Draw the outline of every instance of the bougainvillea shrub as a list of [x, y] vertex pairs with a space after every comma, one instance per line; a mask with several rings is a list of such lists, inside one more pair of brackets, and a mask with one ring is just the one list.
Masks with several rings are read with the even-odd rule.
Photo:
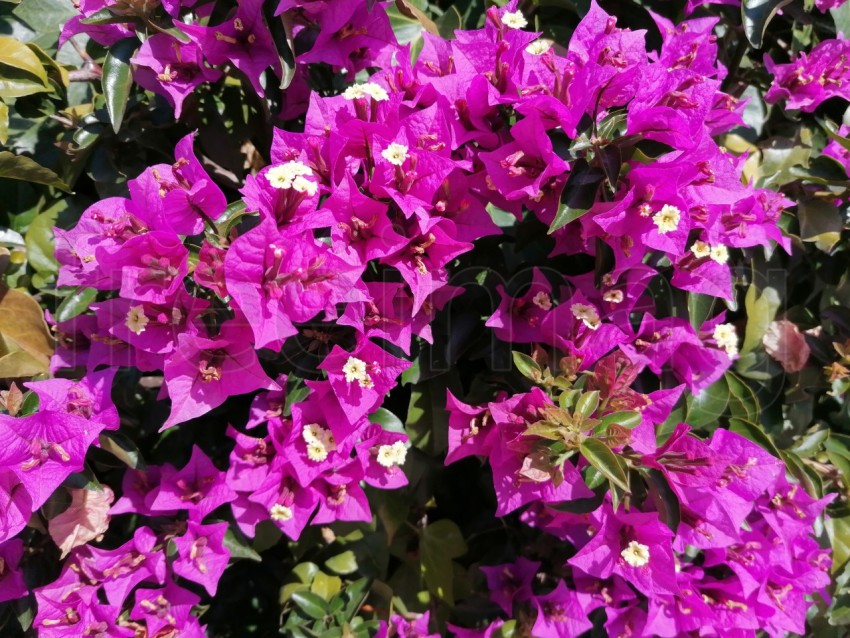
[[839, 2], [439, 2], [348, 0], [80, 2], [24, 0], [1, 5], [0, 74], [0, 180], [10, 222], [0, 233], [0, 632], [4, 636], [173, 638], [199, 636], [475, 637], [844, 635], [850, 622], [850, 493], [850, 262], [846, 259], [850, 107], [850, 9]]

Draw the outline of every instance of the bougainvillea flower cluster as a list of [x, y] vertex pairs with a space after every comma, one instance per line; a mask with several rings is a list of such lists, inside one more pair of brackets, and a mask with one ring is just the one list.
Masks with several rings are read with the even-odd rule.
[[[166, 98], [178, 120], [200, 86], [220, 81], [225, 64], [236, 68], [260, 97], [285, 76], [270, 25], [284, 13], [298, 56], [281, 117], [304, 116], [300, 130], [275, 129], [268, 165], [248, 176], [234, 202], [198, 158], [194, 133], [177, 143], [173, 163], [152, 165], [128, 182], [128, 194], [96, 201], [71, 230], [55, 230], [60, 284], [97, 290], [90, 312], [53, 324], [59, 343], [51, 365], [57, 378], [28, 383], [41, 405], [37, 414], [0, 417], [0, 600], [25, 596], [20, 532], [70, 476], [85, 476], [86, 456], [123, 426], [110, 397], [116, 375], [127, 367], [159, 382], [160, 431], [185, 428], [225, 405], [235, 406], [224, 452], [193, 444], [183, 463], [127, 469], [109, 514], [139, 520], [134, 536], [113, 547], [97, 540], [72, 547], [57, 580], [34, 587], [39, 636], [203, 636], [199, 606], [215, 594], [232, 557], [228, 536], [254, 537], [269, 524], [294, 541], [309, 527], [374, 520], [369, 493], [408, 485], [409, 434], [386, 424], [384, 403], [411, 367], [411, 351], [430, 340], [437, 314], [467, 292], [453, 277], [459, 259], [516, 220], [533, 220], [551, 230], [550, 256], [606, 265], [604, 271], [559, 273], [535, 268], [522, 291], [502, 285], [486, 323], [494, 338], [517, 350], [516, 364], [532, 383], [524, 392], [501, 390], [482, 403], [448, 392], [448, 464], [478, 456], [490, 467], [497, 517], [515, 516], [567, 548], [564, 560], [544, 578], [542, 563], [528, 558], [482, 568], [491, 601], [504, 615], [485, 629], [457, 626], [457, 636], [491, 636], [517, 612], [529, 619], [534, 636], [577, 636], [594, 627], [589, 615], [602, 608], [606, 632], [620, 636], [740, 636], [803, 632], [811, 595], [826, 591], [830, 558], [811, 535], [826, 503], [787, 478], [783, 461], [739, 433], [716, 427], [706, 439], [670, 415], [679, 397], [707, 392], [739, 358], [739, 329], [720, 311], [694, 321], [654, 313], [651, 285], [663, 280], [672, 290], [732, 302], [735, 292], [729, 256], [748, 248], [791, 249], [777, 222], [788, 201], [778, 192], [741, 179], [744, 161], [719, 146], [715, 137], [741, 124], [745, 101], [724, 92], [712, 17], [673, 23], [656, 15], [661, 49], [648, 52], [645, 32], [626, 29], [594, 2], [562, 51], [532, 32], [515, 1], [487, 10], [482, 28], [455, 32], [453, 40], [426, 33], [421, 51], [397, 44], [384, 3], [283, 1], [274, 9], [259, 0], [246, 0], [221, 20], [208, 4], [164, 2], [150, 14], [100, 20], [102, 4], [83, 2], [62, 38], [84, 32], [104, 46], [130, 36], [154, 19], [170, 26], [145, 39], [132, 59], [136, 83]], [[807, 111], [841, 91], [845, 42], [837, 39], [786, 65], [765, 61], [777, 84], [767, 97]], [[377, 636], [430, 636], [432, 617], [385, 615]], [[309, 67], [327, 64], [347, 82], [334, 96], [309, 92]]]

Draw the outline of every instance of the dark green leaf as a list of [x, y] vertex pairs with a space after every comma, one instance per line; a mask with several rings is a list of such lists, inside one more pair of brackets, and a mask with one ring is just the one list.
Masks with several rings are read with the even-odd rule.
[[808, 433], [795, 443], [791, 449], [796, 454], [801, 457], [807, 458], [811, 458], [821, 450], [825, 442], [829, 437], [830, 433], [828, 429], [820, 429]]
[[231, 558], [250, 560], [256, 562], [262, 562], [262, 558], [249, 544], [247, 540], [241, 537], [241, 534], [237, 535], [232, 528], [228, 528], [223, 540], [225, 548], [230, 552]]
[[54, 237], [53, 228], [58, 215], [58, 209], [54, 208], [39, 214], [30, 225], [25, 237], [27, 252], [27, 258], [31, 266], [39, 273], [46, 275], [52, 275], [58, 273], [58, 264], [54, 255]]
[[55, 315], [55, 320], [60, 323], [66, 321], [83, 313], [88, 309], [92, 301], [96, 298], [97, 290], [93, 288], [83, 288], [76, 291], [65, 298], [58, 308]]
[[110, 121], [115, 132], [119, 131], [123, 120], [133, 81], [130, 59], [135, 53], [139, 46], [138, 38], [132, 37], [121, 40], [114, 44], [108, 52], [103, 65], [102, 85]]
[[588, 438], [581, 443], [580, 452], [589, 463], [613, 483], [628, 492], [629, 488], [628, 478], [625, 469], [618, 458], [605, 444], [598, 440], [593, 438]]
[[603, 417], [598, 425], [594, 429], [594, 433], [603, 433], [612, 425], [617, 425], [623, 428], [632, 429], [638, 426], [642, 421], [642, 417], [639, 412], [631, 411], [621, 411], [608, 414]]
[[542, 375], [542, 371], [540, 367], [534, 359], [528, 355], [518, 351], [513, 351], [512, 353], [514, 365], [522, 375], [534, 381], [539, 381]]
[[145, 463], [140, 452], [133, 441], [124, 434], [119, 431], [105, 431], [100, 434], [99, 440], [101, 448], [110, 453], [123, 462], [129, 467], [135, 469], [145, 469]]
[[818, 473], [811, 466], [806, 463], [797, 455], [791, 451], [783, 450], [781, 455], [788, 469], [791, 473], [804, 488], [808, 494], [814, 498], [821, 498], [823, 495], [823, 482]]
[[666, 479], [663, 473], [655, 469], [648, 469], [647, 474], [648, 492], [654, 503], [660, 519], [675, 533], [681, 518], [680, 504], [678, 499]]
[[744, 31], [749, 42], [755, 48], [761, 48], [764, 34], [769, 23], [779, 9], [789, 3], [792, 0], [743, 0], [741, 9]]
[[710, 295], [695, 293], [688, 293], [688, 315], [691, 325], [695, 330], [699, 330], [703, 323], [711, 316], [713, 308], [717, 302], [717, 298]]
[[378, 408], [376, 411], [369, 415], [369, 421], [373, 423], [377, 423], [381, 425], [384, 430], [400, 433], [404, 433], [404, 423], [396, 415], [385, 408]]
[[0, 177], [18, 180], [55, 187], [65, 192], [70, 192], [69, 188], [53, 171], [42, 166], [28, 157], [16, 155], [7, 151], [0, 151]]
[[605, 172], [601, 169], [589, 166], [585, 160], [578, 160], [570, 172], [569, 177], [562, 194], [559, 209], [548, 231], [550, 234], [587, 213], [594, 202], [599, 187], [605, 177]]
[[454, 593], [453, 589], [454, 571], [452, 560], [465, 554], [467, 547], [459, 528], [454, 522], [448, 519], [442, 519], [429, 525], [422, 530], [420, 540], [420, 560], [421, 572], [430, 591], [436, 596], [450, 604], [454, 603]]
[[590, 417], [595, 412], [599, 405], [599, 391], [594, 390], [590, 392], [586, 392], [582, 394], [576, 403], [575, 413], [586, 419]]
[[324, 618], [328, 613], [328, 607], [326, 601], [320, 596], [309, 591], [302, 591], [293, 592], [290, 599], [296, 605], [310, 617], [319, 620]]

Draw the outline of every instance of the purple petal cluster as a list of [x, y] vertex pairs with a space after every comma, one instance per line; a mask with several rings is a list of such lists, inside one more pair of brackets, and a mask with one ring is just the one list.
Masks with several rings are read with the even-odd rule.
[[[811, 594], [826, 591], [830, 561], [811, 533], [826, 504], [787, 479], [783, 462], [742, 436], [718, 427], [706, 441], [681, 422], [663, 430], [679, 397], [709, 392], [738, 358], [739, 330], [722, 312], [700, 322], [655, 314], [650, 285], [662, 280], [678, 293], [698, 293], [731, 302], [736, 298], [729, 254], [754, 247], [791, 249], [776, 222], [789, 201], [741, 179], [742, 162], [717, 145], [716, 136], [742, 124], [743, 102], [723, 92], [713, 17], [673, 24], [656, 15], [661, 50], [648, 52], [644, 32], [622, 29], [594, 2], [562, 52], [529, 30], [516, 1], [487, 10], [484, 26], [446, 39], [426, 33], [421, 53], [397, 44], [383, 3], [281, 0], [272, 18], [284, 13], [298, 62], [280, 117], [304, 116], [303, 131], [274, 130], [269, 165], [248, 176], [233, 203], [196, 156], [192, 133], [176, 144], [173, 163], [151, 166], [129, 182], [129, 196], [102, 199], [85, 210], [75, 228], [55, 231], [59, 284], [98, 291], [90, 312], [53, 324], [58, 346], [50, 368], [65, 377], [27, 383], [40, 400], [39, 413], [0, 419], [0, 601], [26, 596], [19, 532], [72, 474], [83, 472], [87, 451], [123, 425], [110, 394], [120, 367], [131, 367], [158, 381], [163, 416], [155, 427], [205, 427], [207, 414], [245, 398], [242, 414], [234, 410], [223, 451], [195, 444], [180, 467], [169, 463], [127, 470], [110, 514], [141, 521], [132, 538], [111, 550], [90, 543], [73, 548], [56, 581], [36, 588], [35, 628], [42, 636], [204, 636], [195, 610], [202, 592], [214, 597], [230, 557], [228, 534], [254, 538], [264, 524], [297, 541], [308, 525], [373, 521], [367, 492], [407, 486], [408, 435], [382, 418], [419, 341], [433, 342], [432, 325], [439, 311], [465, 290], [451, 284], [454, 269], [477, 240], [503, 232], [493, 218], [546, 224], [551, 230], [548, 258], [609, 264], [606, 271], [555, 277], [538, 267], [519, 295], [500, 285], [486, 324], [496, 340], [558, 352], [563, 379], [602, 401], [565, 431], [559, 464], [551, 464], [548, 430], [570, 400], [550, 383], [473, 406], [448, 392], [448, 464], [473, 455], [488, 460], [499, 518], [511, 514], [565, 546], [567, 556], [545, 579], [541, 562], [528, 558], [483, 568], [491, 601], [509, 617], [521, 610], [539, 636], [577, 636], [594, 627], [589, 617], [601, 608], [609, 635], [714, 636], [803, 633]], [[166, 98], [179, 118], [186, 99], [205, 83], [220, 81], [225, 65], [239, 71], [259, 96], [267, 96], [285, 74], [262, 0], [244, 0], [222, 20], [210, 21], [210, 4], [170, 0], [146, 12], [144, 20], [166, 20], [187, 38], [162, 31], [146, 39], [133, 59], [136, 82]], [[787, 65], [766, 64], [777, 80], [767, 97], [807, 111], [841, 90], [845, 41], [835, 40]], [[588, 440], [625, 460], [651, 496], [604, 490], [589, 480]], [[107, 46], [135, 32], [140, 16], [89, 24], [104, 5], [83, 2], [62, 38], [83, 32]], [[340, 94], [322, 97], [308, 87], [306, 64], [326, 64], [350, 83]], [[431, 636], [429, 614], [390, 617], [377, 635]], [[631, 427], [614, 424], [603, 437], [595, 428], [608, 416], [636, 414]], [[502, 620], [479, 632], [457, 627], [458, 636], [495, 636]], [[638, 391], [639, 376], [658, 379], [656, 391]], [[651, 158], [635, 147], [645, 140], [659, 153]], [[829, 153], [846, 165], [847, 155], [836, 144]], [[382, 69], [363, 82], [351, 83], [373, 66]]]

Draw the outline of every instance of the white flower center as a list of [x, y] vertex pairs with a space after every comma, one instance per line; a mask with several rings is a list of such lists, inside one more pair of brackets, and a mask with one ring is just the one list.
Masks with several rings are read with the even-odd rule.
[[632, 567], [643, 567], [649, 563], [650, 556], [649, 547], [636, 541], [631, 541], [625, 549], [621, 553], [622, 558]]
[[710, 251], [710, 255], [711, 259], [720, 264], [726, 264], [729, 258], [729, 253], [727, 247], [721, 244], [711, 247]]
[[144, 312], [144, 308], [141, 304], [136, 306], [132, 306], [128, 311], [125, 324], [128, 329], [137, 335], [139, 335], [146, 330], [145, 329], [149, 322], [148, 318]]
[[654, 214], [652, 219], [658, 228], [659, 234], [665, 234], [677, 229], [681, 218], [681, 212], [677, 207], [667, 204], [662, 207], [661, 210]]
[[603, 293], [603, 299], [607, 302], [615, 304], [623, 303], [622, 302], [624, 299], [624, 293], [620, 290], [611, 290]]
[[406, 459], [407, 449], [402, 441], [397, 441], [390, 445], [382, 445], [378, 448], [377, 455], [377, 462], [381, 465], [386, 468], [403, 465]]
[[293, 512], [291, 508], [287, 506], [280, 504], [276, 504], [271, 507], [270, 512], [271, 518], [276, 521], [287, 521], [293, 518]]
[[350, 356], [342, 368], [347, 383], [352, 383], [356, 380], [361, 388], [371, 388], [374, 384], [368, 372], [366, 362], [355, 357]]
[[738, 336], [733, 324], [719, 324], [714, 328], [713, 337], [718, 346], [726, 351], [727, 355], [731, 358], [738, 354]]
[[386, 90], [378, 84], [371, 82], [354, 85], [348, 88], [344, 91], [343, 96], [346, 100], [351, 100], [369, 97], [376, 101], [384, 101], [388, 100], [388, 94]]
[[532, 303], [533, 301], [534, 305], [543, 310], [550, 310], [552, 307], [552, 302], [550, 296], [545, 292], [541, 291], [533, 296]]
[[529, 44], [525, 49], [527, 53], [534, 55], [542, 55], [551, 49], [553, 41], [545, 38], [541, 38]]
[[516, 11], [512, 12], [505, 12], [502, 17], [502, 21], [504, 25], [512, 29], [521, 29], [527, 26], [528, 22], [520, 11]]
[[694, 256], [698, 258], [702, 258], [710, 256], [711, 252], [711, 248], [709, 244], [703, 241], [698, 240], [691, 246], [690, 250]]
[[588, 327], [594, 330], [598, 329], [600, 324], [600, 319], [597, 310], [592, 306], [585, 304], [573, 303], [570, 308], [574, 317], [580, 320]]
[[381, 152], [382, 157], [392, 164], [398, 166], [402, 166], [407, 158], [409, 157], [408, 150], [409, 150], [407, 146], [394, 142]]
[[302, 437], [307, 445], [307, 454], [309, 459], [315, 462], [320, 462], [326, 460], [330, 452], [336, 450], [335, 440], [330, 430], [314, 423], [305, 425], [302, 430]]
[[306, 193], [311, 196], [316, 193], [318, 186], [316, 182], [306, 178], [314, 176], [313, 171], [304, 163], [296, 160], [292, 160], [278, 165], [273, 166], [267, 171], [266, 176], [267, 181], [275, 188], [280, 189], [292, 189], [298, 192]]

